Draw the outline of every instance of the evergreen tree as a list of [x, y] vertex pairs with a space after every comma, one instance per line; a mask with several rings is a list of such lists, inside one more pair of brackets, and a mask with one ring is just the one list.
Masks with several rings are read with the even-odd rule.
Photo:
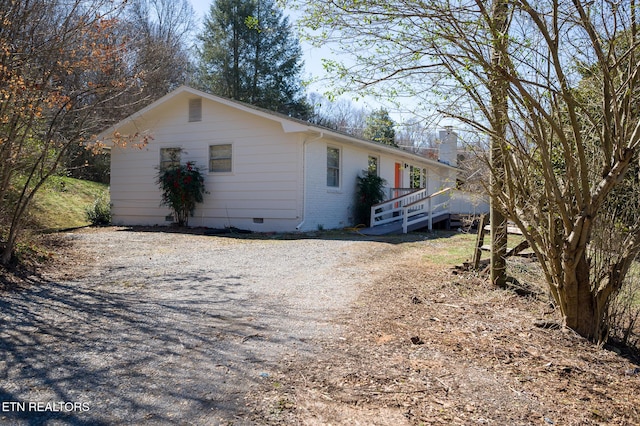
[[371, 113], [366, 120], [366, 127], [364, 131], [364, 138], [380, 143], [392, 146], [397, 147], [395, 140], [395, 129], [394, 131], [395, 122], [390, 117], [388, 111], [383, 108]]
[[305, 99], [299, 76], [303, 68], [301, 48], [298, 39], [294, 36], [288, 19], [272, 0], [216, 0], [212, 5], [209, 14], [205, 20], [203, 33], [199, 37], [199, 84], [205, 90], [218, 95], [238, 100], [295, 117], [305, 119], [309, 116], [310, 109]]

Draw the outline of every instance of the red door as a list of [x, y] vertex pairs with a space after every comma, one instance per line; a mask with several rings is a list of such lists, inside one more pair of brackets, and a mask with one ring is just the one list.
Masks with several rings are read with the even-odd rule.
[[[402, 164], [400, 163], [395, 163], [395, 173], [394, 188], [401, 188], [402, 184]], [[394, 198], [400, 195], [400, 191], [395, 191]]]

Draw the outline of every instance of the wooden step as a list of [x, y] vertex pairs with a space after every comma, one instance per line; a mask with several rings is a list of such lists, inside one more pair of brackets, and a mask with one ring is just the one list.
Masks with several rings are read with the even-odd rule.
[[[507, 248], [507, 252], [506, 255], [507, 257], [517, 255], [521, 255], [523, 250], [524, 250], [530, 246], [526, 240], [520, 243], [514, 247], [510, 248]], [[490, 252], [491, 250], [491, 246], [489, 245], [483, 245], [479, 248], [483, 251], [487, 251]], [[524, 255], [529, 257], [532, 253], [528, 253]]]
[[[517, 235], [523, 235], [521, 230], [516, 226], [507, 226], [507, 232], [508, 234]], [[484, 227], [484, 229], [485, 231], [490, 232], [491, 228], [490, 225], [488, 225]]]
[[[483, 251], [491, 252], [491, 245], [484, 244], [484, 240], [486, 232], [490, 232], [492, 228], [488, 225], [489, 215], [482, 215], [478, 229], [474, 254], [472, 264], [474, 269], [478, 269]], [[525, 253], [523, 251], [530, 248], [527, 240], [524, 239], [514, 247], [507, 249], [506, 257], [515, 256], [531, 257], [535, 259], [535, 253], [529, 251]], [[507, 224], [507, 233], [514, 235], [524, 235], [521, 231], [512, 221]]]

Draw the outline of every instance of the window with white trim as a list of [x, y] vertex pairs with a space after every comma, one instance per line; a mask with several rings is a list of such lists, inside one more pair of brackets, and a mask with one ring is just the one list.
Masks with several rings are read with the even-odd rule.
[[232, 144], [219, 144], [215, 145], [211, 145], [209, 148], [209, 172], [220, 173], [227, 173], [232, 171]]
[[165, 170], [172, 167], [180, 166], [181, 158], [181, 154], [182, 148], [170, 147], [168, 148], [160, 148], [160, 170]]
[[411, 188], [424, 188], [424, 183], [425, 183], [422, 177], [424, 176], [423, 170], [419, 167], [414, 166], [410, 166], [409, 169], [409, 176], [411, 183]]
[[379, 176], [379, 172], [378, 167], [379, 160], [377, 156], [368, 155], [368, 172], [373, 174], [377, 176]]
[[426, 169], [413, 166], [410, 166], [410, 187], [415, 189], [422, 188], [426, 187]]
[[333, 147], [327, 147], [327, 186], [337, 188], [340, 184], [340, 149]]

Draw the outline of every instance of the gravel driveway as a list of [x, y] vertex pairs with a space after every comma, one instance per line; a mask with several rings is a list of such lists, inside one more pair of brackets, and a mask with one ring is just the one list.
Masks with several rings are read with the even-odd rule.
[[37, 283], [25, 289], [1, 295], [0, 306], [0, 424], [46, 425], [155, 424], [255, 424], [243, 401], [248, 390], [269, 376], [270, 367], [286, 359], [313, 355], [314, 338], [339, 338], [341, 330], [331, 322], [333, 317], [345, 311], [358, 295], [359, 285], [372, 273], [370, 259], [388, 252], [390, 245], [368, 241], [319, 239], [256, 239], [154, 232], [133, 232], [120, 227], [69, 233], [64, 238], [72, 240], [75, 253], [82, 253], [78, 260], [68, 258], [71, 268], [83, 278]]

